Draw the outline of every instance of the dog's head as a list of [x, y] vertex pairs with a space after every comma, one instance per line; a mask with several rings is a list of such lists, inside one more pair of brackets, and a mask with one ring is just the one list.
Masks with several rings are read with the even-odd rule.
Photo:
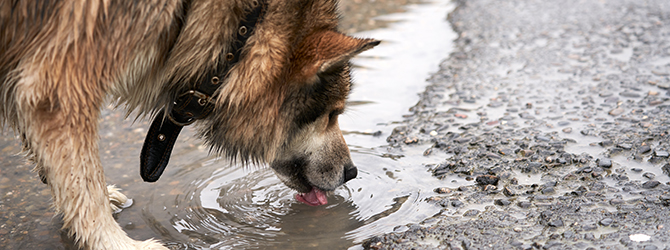
[[332, 190], [357, 176], [357, 170], [351, 159], [349, 151], [338, 124], [338, 116], [344, 112], [346, 99], [351, 88], [349, 59], [361, 52], [376, 46], [380, 42], [369, 39], [357, 39], [332, 31], [323, 31], [312, 34], [303, 40], [293, 55], [292, 73], [286, 81], [293, 86], [280, 108], [281, 117], [287, 117], [290, 122], [288, 126], [288, 136], [276, 154], [270, 165], [285, 184], [303, 194], [296, 197], [302, 202], [312, 205], [326, 204], [324, 192]]
[[338, 124], [338, 116], [345, 110], [345, 103], [351, 87], [349, 60], [356, 55], [379, 44], [377, 40], [352, 38], [337, 31], [337, 18], [332, 1], [307, 1], [299, 3], [300, 13], [296, 14], [295, 7], [270, 6], [263, 23], [249, 39], [239, 63], [232, 68], [224, 84], [217, 93], [217, 100], [213, 113], [203, 124], [201, 133], [214, 149], [233, 159], [256, 162], [267, 162], [286, 185], [302, 193], [296, 198], [310, 205], [325, 204], [325, 192], [333, 190], [357, 175], [357, 170], [350, 157], [349, 151]]

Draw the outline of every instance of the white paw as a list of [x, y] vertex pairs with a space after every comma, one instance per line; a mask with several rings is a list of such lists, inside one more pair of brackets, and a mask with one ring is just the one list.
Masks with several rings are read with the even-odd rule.
[[164, 246], [157, 241], [152, 239], [144, 241], [138, 242], [137, 241], [136, 248], [139, 250], [170, 250]]
[[110, 204], [112, 212], [113, 213], [118, 213], [122, 211], [122, 209], [130, 207], [133, 203], [132, 199], [127, 198], [125, 195], [120, 192], [120, 189], [113, 185], [108, 185], [107, 187], [108, 191]]

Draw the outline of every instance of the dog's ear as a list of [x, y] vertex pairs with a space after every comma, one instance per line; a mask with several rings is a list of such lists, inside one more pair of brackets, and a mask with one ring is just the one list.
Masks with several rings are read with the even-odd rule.
[[313, 33], [305, 38], [298, 47], [295, 56], [303, 63], [298, 63], [302, 68], [303, 75], [308, 77], [311, 75], [320, 74], [342, 65], [358, 54], [374, 47], [381, 42], [373, 39], [363, 39], [351, 37], [335, 31], [326, 30]]
[[378, 45], [380, 41], [372, 39], [360, 39], [344, 35], [336, 32], [328, 31], [321, 34], [321, 40], [317, 51], [321, 60], [317, 60], [317, 64], [319, 68], [318, 73], [326, 72], [330, 69], [341, 65], [347, 62], [352, 58], [357, 55]]

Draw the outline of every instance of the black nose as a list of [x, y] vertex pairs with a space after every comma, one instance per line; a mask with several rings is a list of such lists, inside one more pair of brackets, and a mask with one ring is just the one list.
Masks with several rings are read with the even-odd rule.
[[344, 176], [344, 182], [346, 182], [352, 179], [356, 178], [357, 174], [357, 168], [353, 165], [349, 167], [345, 167]]

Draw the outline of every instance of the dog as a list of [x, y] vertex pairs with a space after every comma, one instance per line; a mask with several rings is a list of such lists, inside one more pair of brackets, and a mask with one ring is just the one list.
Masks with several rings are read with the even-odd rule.
[[[83, 249], [167, 249], [155, 240], [137, 241], [129, 238], [112, 217], [111, 209], [127, 199], [115, 189], [107, 186], [98, 150], [98, 123], [102, 106], [110, 101], [140, 117], [154, 117], [156, 134], [148, 133], [142, 155], [142, 177], [155, 182], [169, 159], [171, 144], [181, 128], [193, 123], [206, 143], [214, 152], [243, 163], [267, 163], [287, 186], [297, 191], [296, 199], [310, 205], [327, 204], [327, 193], [355, 177], [357, 172], [338, 124], [338, 116], [344, 111], [346, 99], [351, 87], [349, 59], [379, 44], [378, 40], [349, 37], [337, 30], [338, 17], [335, 0], [153, 0], [119, 1], [55, 0], [34, 1], [0, 0], [0, 112], [2, 126], [11, 128], [20, 136], [24, 149], [40, 177], [50, 188], [55, 209], [62, 216], [63, 226]], [[169, 135], [161, 131], [170, 126], [174, 126]]]

